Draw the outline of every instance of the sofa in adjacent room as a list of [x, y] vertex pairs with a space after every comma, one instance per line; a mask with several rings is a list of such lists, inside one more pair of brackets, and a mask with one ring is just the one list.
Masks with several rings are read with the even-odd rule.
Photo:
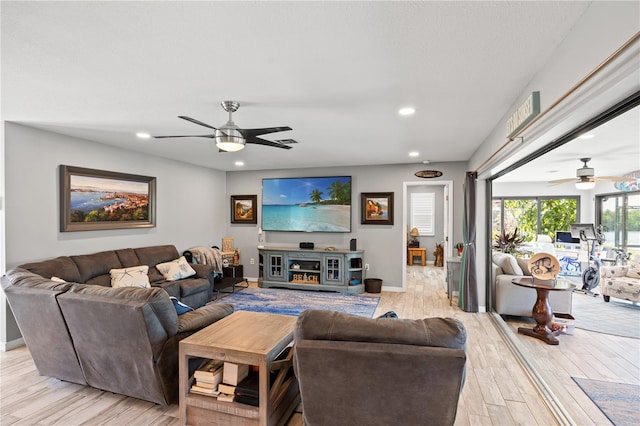
[[[532, 310], [537, 298], [537, 293], [535, 289], [523, 287], [512, 283], [512, 279], [524, 276], [531, 276], [528, 265], [528, 259], [521, 258], [517, 258], [510, 254], [498, 252], [492, 253], [492, 277], [495, 284], [495, 309], [497, 313], [502, 315], [525, 316], [532, 317]], [[572, 291], [551, 291], [549, 294], [549, 300], [553, 313], [571, 314], [572, 310]]]
[[608, 266], [602, 266], [600, 269], [601, 279], [599, 284], [601, 293], [605, 301], [609, 303], [610, 297], [613, 297], [640, 303], [640, 255], [636, 255], [630, 260], [628, 265]]
[[460, 393], [464, 384], [466, 359], [466, 330], [461, 322], [450, 318], [429, 318], [418, 320], [386, 318], [373, 319], [327, 310], [306, 310], [299, 316], [294, 333], [295, 348], [294, 357], [294, 369], [299, 383], [303, 409], [304, 424], [309, 426], [334, 424], [355, 425], [454, 425]]
[[[206, 304], [198, 302], [211, 294], [211, 285], [205, 268], [191, 284], [185, 280], [169, 281], [164, 278], [155, 266], [172, 257], [176, 261], [177, 253], [174, 246], [157, 246], [138, 249], [126, 249], [80, 256], [60, 257], [47, 261], [27, 264], [10, 270], [2, 279], [2, 286], [19, 328], [40, 374], [165, 405], [176, 402], [178, 391], [178, 344], [180, 340], [232, 313], [233, 306], [226, 304]], [[148, 267], [147, 286], [111, 286], [109, 268], [121, 271], [144, 261], [148, 263], [136, 267]], [[178, 299], [172, 300], [170, 293], [186, 296], [181, 299], [190, 301], [195, 309], [177, 305]], [[196, 291], [205, 285], [209, 290]]]

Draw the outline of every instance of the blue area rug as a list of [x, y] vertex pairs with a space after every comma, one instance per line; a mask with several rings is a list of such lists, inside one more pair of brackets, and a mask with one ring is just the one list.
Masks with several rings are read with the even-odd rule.
[[241, 291], [233, 293], [217, 300], [213, 303], [228, 303], [233, 305], [235, 310], [240, 310], [271, 313], [297, 316], [306, 309], [316, 309], [333, 310], [372, 318], [379, 302], [379, 297], [363, 296], [351, 294], [294, 290], [247, 288]]
[[631, 425], [640, 425], [640, 386], [636, 385], [572, 377], [572, 378], [585, 393], [598, 407], [609, 420], [616, 426]]

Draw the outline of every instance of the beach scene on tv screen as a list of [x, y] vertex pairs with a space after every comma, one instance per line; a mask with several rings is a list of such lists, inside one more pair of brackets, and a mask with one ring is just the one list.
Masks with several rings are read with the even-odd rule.
[[335, 177], [292, 178], [272, 179], [263, 179], [262, 198], [262, 229], [266, 231], [336, 232], [351, 232], [351, 177], [347, 176]]

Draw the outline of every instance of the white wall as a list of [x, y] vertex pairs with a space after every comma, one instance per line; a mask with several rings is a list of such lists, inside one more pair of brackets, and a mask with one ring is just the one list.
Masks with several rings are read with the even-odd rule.
[[[258, 205], [261, 201], [261, 183], [263, 178], [352, 175], [352, 233], [321, 233], [265, 232], [265, 246], [297, 247], [300, 241], [310, 241], [315, 243], [317, 247], [333, 246], [348, 249], [350, 238], [357, 238], [357, 249], [365, 249], [365, 260], [370, 266], [367, 277], [382, 278], [384, 288], [390, 290], [402, 288], [402, 256], [405, 250], [403, 240], [404, 236], [402, 204], [403, 182], [425, 181], [415, 177], [414, 173], [420, 169], [420, 165], [387, 165], [381, 166], [336, 167], [328, 168], [233, 172], [227, 173], [227, 185], [226, 204], [229, 205], [231, 195], [258, 194]], [[360, 224], [360, 192], [394, 192], [394, 226]], [[258, 277], [257, 256], [257, 234], [261, 216], [261, 211], [258, 211], [258, 225], [229, 225], [228, 235], [234, 238], [236, 245], [241, 251], [241, 256], [245, 274], [250, 277]], [[429, 167], [443, 172], [442, 180], [454, 181], [452, 208], [454, 212], [453, 229], [453, 237], [455, 241], [462, 240], [462, 208], [463, 204], [462, 189], [465, 172], [465, 162], [430, 164]], [[257, 261], [254, 265], [249, 264], [251, 257]], [[430, 184], [439, 179], [429, 179]], [[228, 216], [230, 207], [226, 208]]]
[[[90, 253], [111, 249], [164, 244], [174, 244], [180, 252], [190, 247], [218, 241], [224, 234], [226, 221], [224, 204], [225, 176], [222, 172], [134, 152], [44, 131], [12, 123], [5, 123], [6, 221], [6, 266], [11, 268], [23, 263], [57, 256]], [[60, 164], [157, 177], [156, 228], [70, 232], [59, 232], [59, 203], [58, 168]], [[5, 342], [19, 337], [9, 310], [2, 322], [7, 325]]]

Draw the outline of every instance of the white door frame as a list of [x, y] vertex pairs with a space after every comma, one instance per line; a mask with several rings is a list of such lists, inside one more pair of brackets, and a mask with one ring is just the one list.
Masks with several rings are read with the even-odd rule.
[[[453, 180], [440, 180], [438, 181], [427, 182], [417, 181], [403, 182], [403, 207], [402, 211], [403, 233], [403, 246], [404, 248], [402, 256], [402, 291], [406, 291], [407, 287], [406, 281], [407, 267], [407, 226], [408, 199], [407, 194], [408, 187], [423, 186], [444, 186], [443, 216], [444, 220], [444, 257], [448, 257], [451, 252], [451, 237], [454, 235], [452, 230], [453, 222], [451, 203], [453, 198]], [[445, 277], [446, 275], [446, 261], [445, 263]]]

